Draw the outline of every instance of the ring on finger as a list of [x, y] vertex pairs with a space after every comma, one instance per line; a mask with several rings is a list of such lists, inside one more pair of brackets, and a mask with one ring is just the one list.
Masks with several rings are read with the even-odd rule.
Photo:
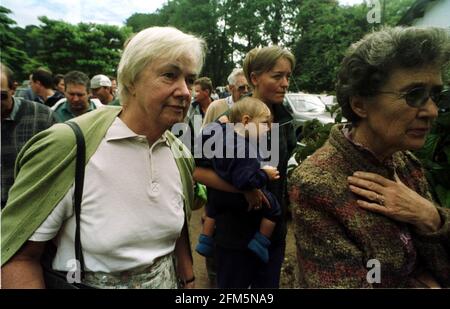
[[381, 205], [382, 206], [386, 205], [385, 204], [385, 200], [383, 196], [381, 195], [377, 195], [377, 203]]

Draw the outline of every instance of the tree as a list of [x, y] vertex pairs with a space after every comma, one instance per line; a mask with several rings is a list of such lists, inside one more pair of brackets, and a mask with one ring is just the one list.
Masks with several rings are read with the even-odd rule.
[[21, 45], [24, 43], [15, 35], [15, 28], [11, 27], [17, 23], [6, 15], [13, 13], [10, 10], [0, 5], [0, 29], [1, 57], [1, 61], [11, 69], [15, 73], [15, 77], [19, 79], [27, 79], [27, 72], [25, 68], [31, 61], [27, 54], [21, 49]]
[[114, 74], [118, 65], [120, 58], [120, 51], [126, 39], [131, 33], [131, 29], [126, 27], [120, 28], [116, 26], [91, 24], [81, 23], [77, 25], [73, 25], [62, 21], [51, 20], [46, 17], [39, 18], [43, 25], [32, 29], [28, 36], [31, 41], [38, 47], [35, 56], [36, 60], [47, 65], [54, 73], [66, 73], [72, 70], [79, 70], [91, 76], [99, 73], [106, 74]]
[[383, 21], [385, 25], [394, 26], [396, 26], [402, 17], [412, 5], [416, 0], [401, 0], [391, 1], [381, 0], [385, 2], [385, 10], [384, 14]]
[[296, 0], [289, 3], [298, 8], [298, 14], [296, 15], [294, 27], [296, 35], [299, 39], [294, 44], [294, 52], [298, 62], [300, 73], [296, 79], [300, 90], [314, 93], [327, 92], [333, 92], [337, 72], [341, 61], [347, 48], [354, 42], [360, 39], [368, 30], [368, 24], [366, 20], [366, 11], [361, 6], [347, 7], [341, 7], [336, 0], [319, 1], [309, 0]]
[[212, 78], [216, 85], [225, 84], [227, 76], [235, 66], [239, 65], [246, 53], [254, 47], [275, 44], [284, 44], [285, 28], [283, 24], [285, 22], [286, 0], [277, 1], [271, 0], [248, 1], [232, 0], [170, 0], [160, 9], [156, 12], [151, 14], [134, 14], [127, 21], [127, 25], [137, 31], [150, 26], [173, 26], [185, 31], [199, 35], [207, 41], [208, 49], [203, 74]]
[[135, 14], [128, 18], [126, 22], [127, 26], [133, 27], [133, 31], [139, 31], [147, 27], [154, 26], [172, 26], [189, 33], [200, 36], [206, 41], [208, 47], [202, 75], [210, 77], [216, 86], [223, 83], [231, 70], [233, 65], [227, 55], [232, 54], [224, 37], [222, 30], [218, 25], [221, 10], [220, 1], [210, 0], [169, 0], [165, 5], [156, 12], [152, 14]]
[[150, 14], [136, 13], [132, 15], [126, 20], [125, 24], [130, 27], [131, 27], [134, 33], [138, 32], [148, 27], [155, 26], [160, 26], [164, 25], [164, 21], [162, 20], [161, 16], [158, 11], [155, 13]]

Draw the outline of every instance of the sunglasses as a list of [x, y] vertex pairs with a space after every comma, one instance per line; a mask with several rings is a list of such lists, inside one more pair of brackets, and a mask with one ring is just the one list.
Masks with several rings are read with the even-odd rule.
[[8, 91], [1, 91], [1, 100], [7, 100], [9, 98], [9, 94]]
[[399, 98], [405, 99], [406, 103], [410, 106], [415, 108], [419, 108], [424, 106], [427, 102], [430, 97], [436, 105], [440, 107], [441, 100], [445, 91], [443, 91], [441, 86], [429, 89], [425, 87], [420, 87], [414, 88], [406, 92], [377, 92], [383, 94], [393, 94], [398, 95], [398, 99]]
[[237, 86], [238, 91], [242, 93], [243, 92], [248, 92], [249, 88], [249, 86], [247, 85], [243, 85], [238, 87]]

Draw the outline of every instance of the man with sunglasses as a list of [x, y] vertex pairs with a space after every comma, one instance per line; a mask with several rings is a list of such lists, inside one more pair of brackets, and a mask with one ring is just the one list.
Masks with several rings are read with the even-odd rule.
[[231, 93], [231, 95], [225, 98], [217, 100], [211, 103], [203, 119], [203, 127], [212, 122], [217, 120], [218, 118], [226, 113], [230, 107], [242, 97], [248, 95], [250, 89], [246, 78], [242, 68], [235, 68], [228, 77], [228, 87]]
[[436, 28], [399, 28], [386, 28], [368, 35], [350, 47], [341, 65], [337, 85], [337, 98], [345, 117], [351, 123], [335, 125], [325, 145], [304, 161], [293, 173], [290, 182], [298, 254], [299, 268], [302, 272], [299, 283], [301, 287], [398, 288], [450, 287], [450, 250], [449, 245], [450, 227], [450, 209], [441, 207], [434, 201], [422, 166], [410, 151], [422, 148], [428, 133], [441, 105], [443, 84], [442, 77], [443, 69], [450, 61], [450, 37], [447, 30]]
[[45, 105], [20, 98], [13, 97], [13, 92], [12, 88], [13, 84], [12, 73], [8, 67], [0, 63], [1, 79], [1, 209], [6, 205], [9, 190], [14, 182], [14, 166], [16, 158], [20, 150], [27, 141], [33, 136], [39, 132], [48, 128], [57, 122], [54, 113]]

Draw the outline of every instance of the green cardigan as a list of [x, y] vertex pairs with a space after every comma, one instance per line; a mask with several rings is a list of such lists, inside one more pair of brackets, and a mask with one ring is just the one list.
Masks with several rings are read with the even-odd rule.
[[[23, 147], [16, 161], [16, 180], [10, 192], [6, 207], [2, 210], [1, 223], [1, 264], [4, 265], [21, 247], [44, 221], [54, 208], [66, 194], [74, 182], [76, 147], [75, 136], [71, 128], [64, 124], [57, 124], [36, 135]], [[97, 149], [109, 128], [122, 109], [118, 107], [104, 107], [71, 120], [79, 125], [85, 137], [86, 145], [86, 163]], [[190, 153], [178, 139], [170, 131], [165, 132], [181, 176], [184, 198], [184, 208], [188, 223], [194, 204], [193, 180], [191, 176], [195, 166], [194, 161]]]

